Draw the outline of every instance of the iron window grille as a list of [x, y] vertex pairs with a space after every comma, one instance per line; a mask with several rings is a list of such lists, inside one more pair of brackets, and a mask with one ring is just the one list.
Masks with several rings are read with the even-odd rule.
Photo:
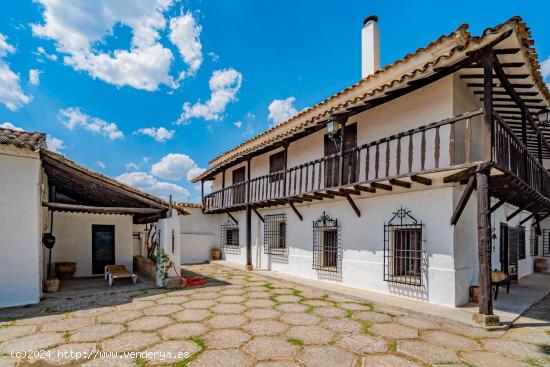
[[550, 257], [550, 230], [546, 229], [544, 230], [543, 231], [543, 257]]
[[276, 214], [274, 215], [268, 215], [264, 216], [264, 250], [265, 254], [283, 256], [287, 254], [286, 231], [286, 214]]
[[536, 232], [534, 227], [531, 227], [530, 232], [530, 255], [533, 256], [538, 256], [539, 254], [539, 237]]
[[340, 273], [342, 265], [341, 229], [337, 219], [331, 218], [323, 211], [323, 215], [313, 222], [313, 269], [319, 271], [334, 273]]
[[518, 229], [518, 258], [520, 259], [524, 259], [526, 258], [526, 254], [525, 227], [523, 226], [519, 226]]
[[239, 225], [232, 221], [227, 221], [226, 223], [222, 224], [221, 229], [221, 246], [225, 252], [232, 252], [240, 250], [239, 237]]
[[401, 208], [393, 213], [393, 217], [384, 226], [384, 281], [395, 283], [417, 286], [422, 286], [422, 256], [423, 252], [422, 245], [422, 223], [417, 221], [410, 213], [412, 212]]

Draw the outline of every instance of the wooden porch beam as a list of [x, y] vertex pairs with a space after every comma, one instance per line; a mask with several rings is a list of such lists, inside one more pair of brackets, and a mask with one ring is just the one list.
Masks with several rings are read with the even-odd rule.
[[301, 221], [303, 221], [303, 217], [302, 215], [297, 209], [294, 204], [295, 203], [289, 202], [289, 204], [292, 209], [297, 216], [300, 220]]
[[238, 221], [236, 219], [231, 213], [232, 212], [226, 211], [227, 214], [234, 223], [238, 225]]
[[537, 214], [535, 213], [533, 213], [531, 214], [519, 222], [520, 225], [524, 224], [526, 222], [532, 218]]
[[511, 199], [517, 195], [517, 191], [516, 193], [513, 193], [510, 195], [505, 199], [503, 199], [498, 202], [491, 207], [489, 212], [492, 213], [500, 207], [506, 203]]
[[390, 185], [385, 184], [377, 182], [373, 182], [370, 184], [372, 188], [384, 190], [388, 191], [392, 191], [393, 189], [394, 188]]
[[341, 188], [339, 191], [342, 193], [346, 194], [361, 195], [361, 191], [359, 190], [347, 188]]
[[361, 191], [367, 192], [370, 193], [374, 193], [377, 191], [374, 188], [360, 185], [354, 185], [354, 189]]
[[473, 175], [491, 166], [491, 163], [484, 163], [479, 165], [470, 167], [463, 170], [450, 175], [443, 178], [443, 182], [445, 183], [449, 183], [462, 181], [468, 179]]
[[411, 183], [404, 181], [396, 179], [390, 179], [389, 182], [392, 185], [401, 187], [406, 188], [411, 188]]
[[456, 225], [473, 191], [476, 184], [476, 176], [471, 176], [469, 179], [467, 184], [459, 200], [459, 201], [454, 210], [450, 221], [451, 225]]
[[351, 195], [346, 193], [346, 196], [345, 196], [348, 202], [354, 211], [357, 216], [357, 217], [361, 217], [361, 213], [359, 209], [351, 197]]
[[67, 211], [84, 212], [104, 214], [157, 214], [162, 212], [166, 213], [167, 209], [156, 208], [140, 207], [141, 208], [133, 207], [107, 207], [91, 206], [70, 204], [50, 202], [43, 202], [42, 206], [50, 209], [54, 211]]
[[262, 215], [260, 214], [255, 206], [252, 206], [252, 208], [254, 212], [258, 217], [261, 221], [263, 224], [265, 221]]
[[428, 178], [421, 176], [417, 175], [413, 175], [410, 177], [411, 181], [419, 183], [425, 185], [432, 185], [432, 180]]
[[323, 197], [318, 196], [314, 194], [304, 194], [300, 197], [313, 200], [323, 200]]
[[315, 193], [315, 195], [325, 198], [333, 199], [334, 197], [335, 196], [327, 193], [316, 192], [318, 193]]
[[512, 213], [506, 217], [506, 221], [510, 221], [512, 219], [520, 213], [525, 210], [527, 210], [536, 203], [532, 202], [526, 206], [522, 207], [520, 207]]
[[338, 191], [332, 190], [326, 190], [327, 193], [332, 195], [337, 196], [345, 197], [345, 194]]

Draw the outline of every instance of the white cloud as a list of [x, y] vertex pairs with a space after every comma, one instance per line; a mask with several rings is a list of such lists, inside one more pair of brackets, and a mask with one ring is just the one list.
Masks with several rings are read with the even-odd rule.
[[546, 80], [550, 81], [550, 58], [549, 56], [546, 60], [542, 61], [541, 66], [541, 72], [544, 80]]
[[184, 201], [188, 199], [190, 195], [189, 191], [185, 188], [179, 185], [167, 182], [159, 181], [153, 176], [145, 172], [128, 172], [116, 177], [117, 180], [123, 183], [147, 192], [167, 199], [172, 194], [173, 199], [179, 201]]
[[153, 127], [149, 128], [142, 128], [133, 133], [138, 134], [145, 135], [151, 137], [157, 141], [160, 142], [164, 142], [168, 140], [172, 139], [175, 133], [175, 130], [169, 130], [163, 127], [155, 128], [156, 127]]
[[47, 137], [47, 146], [50, 151], [57, 153], [59, 153], [66, 148], [64, 144], [63, 140], [60, 139], [55, 137], [48, 134]]
[[107, 167], [106, 164], [101, 161], [96, 161], [96, 165], [102, 169], [105, 169]]
[[7, 42], [7, 38], [2, 34], [0, 32], [0, 103], [4, 104], [9, 110], [14, 111], [31, 101], [32, 97], [26, 95], [23, 91], [20, 84], [20, 76], [11, 70], [9, 64], [3, 59], [9, 54], [15, 53], [16, 49]]
[[250, 112], [249, 112], [246, 114], [246, 118], [249, 120], [255, 120], [256, 116], [256, 115]]
[[[40, 57], [42, 56], [52, 61], [57, 61], [58, 57], [54, 54], [50, 54], [41, 46], [40, 45], [34, 53], [36, 55]], [[42, 62], [44, 61], [40, 59], [39, 59], [38, 60]]]
[[289, 97], [282, 100], [275, 99], [277, 100], [272, 101], [268, 108], [269, 112], [268, 119], [274, 123], [269, 126], [274, 126], [282, 122], [287, 120], [298, 113], [297, 109], [292, 105], [295, 101], [295, 97]]
[[242, 127], [242, 123], [241, 121], [237, 121], [233, 123], [235, 127], [236, 126], [237, 128], [241, 128]]
[[125, 168], [130, 171], [131, 170], [137, 170], [139, 169], [141, 165], [133, 162], [129, 162], [125, 164]]
[[170, 19], [170, 33], [169, 37], [171, 42], [176, 45], [184, 62], [188, 65], [188, 69], [187, 74], [191, 76], [195, 74], [200, 67], [203, 61], [202, 48], [199, 37], [202, 29], [190, 12], [177, 17]]
[[25, 129], [15, 126], [13, 123], [9, 122], [5, 122], [0, 124], [0, 128], [15, 130], [20, 131], [24, 130]]
[[215, 63], [219, 61], [220, 57], [219, 55], [214, 52], [210, 51], [212, 52], [208, 52], [207, 55], [210, 56], [211, 60]]
[[124, 134], [118, 128], [116, 124], [107, 122], [99, 118], [90, 116], [79, 109], [75, 107], [71, 107], [66, 109], [60, 109], [58, 112], [58, 118], [66, 127], [72, 130], [76, 127], [81, 127], [96, 134], [100, 134], [107, 137], [112, 140], [123, 138]]
[[29, 80], [32, 85], [38, 86], [40, 83], [40, 75], [43, 72], [37, 69], [30, 69], [29, 72]]
[[151, 166], [151, 172], [152, 174], [161, 178], [171, 180], [179, 180], [183, 178], [190, 180], [196, 175], [201, 173], [205, 170], [201, 168], [187, 155], [178, 153], [169, 153]]
[[[36, 0], [43, 5], [43, 24], [32, 24], [33, 35], [54, 40], [56, 49], [60, 53], [65, 54], [64, 63], [76, 70], [86, 72], [92, 77], [117, 86], [129, 86], [140, 90], [155, 91], [163, 84], [176, 89], [179, 85], [169, 73], [174, 57], [171, 51], [160, 42], [161, 33], [167, 26], [165, 13], [172, 5], [172, 0], [128, 0], [124, 1], [98, 0], [94, 1], [82, 0], [63, 2], [56, 0]], [[201, 64], [197, 60], [196, 30], [201, 28], [193, 22], [189, 28], [192, 32], [190, 39], [194, 41], [193, 45], [188, 45], [185, 51], [181, 52], [184, 30], [181, 29], [180, 21], [176, 21], [174, 38], [181, 42], [177, 44], [186, 64], [189, 60], [189, 71], [194, 70]], [[107, 47], [105, 40], [114, 34], [114, 29], [123, 25], [129, 27], [132, 32], [132, 38], [128, 48], [105, 51], [100, 47]], [[192, 50], [193, 54], [186, 52]]]
[[209, 87], [211, 91], [210, 99], [205, 103], [196, 102], [193, 106], [187, 101], [183, 106], [183, 112], [177, 122], [181, 124], [192, 118], [202, 118], [206, 120], [220, 120], [228, 104], [236, 100], [236, 95], [241, 86], [242, 80], [242, 74], [234, 69], [230, 68], [214, 71], [209, 81]]

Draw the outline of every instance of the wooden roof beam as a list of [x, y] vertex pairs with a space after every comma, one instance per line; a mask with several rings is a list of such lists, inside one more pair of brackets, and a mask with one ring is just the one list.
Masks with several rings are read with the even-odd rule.
[[376, 193], [376, 189], [373, 189], [375, 188], [359, 185], [355, 185], [352, 187], [357, 190], [366, 192], [371, 193]]
[[392, 185], [401, 187], [406, 188], [411, 188], [411, 183], [409, 182], [404, 181], [396, 179], [390, 179], [389, 182]]
[[377, 182], [373, 182], [370, 184], [372, 188], [384, 190], [388, 191], [392, 191], [393, 189], [394, 188], [390, 185], [385, 184]]
[[411, 181], [425, 185], [432, 185], [432, 179], [417, 175], [413, 175], [410, 177]]

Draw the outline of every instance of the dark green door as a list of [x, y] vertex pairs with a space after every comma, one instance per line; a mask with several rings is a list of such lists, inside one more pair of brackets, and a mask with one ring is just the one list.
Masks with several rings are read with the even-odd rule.
[[114, 225], [92, 225], [92, 274], [103, 274], [105, 265], [115, 265], [115, 248]]

